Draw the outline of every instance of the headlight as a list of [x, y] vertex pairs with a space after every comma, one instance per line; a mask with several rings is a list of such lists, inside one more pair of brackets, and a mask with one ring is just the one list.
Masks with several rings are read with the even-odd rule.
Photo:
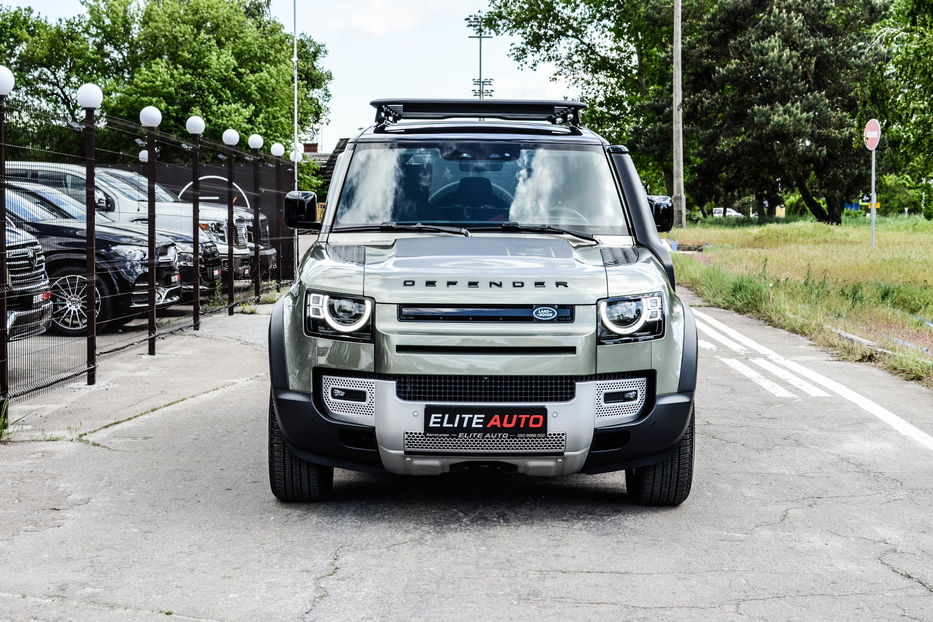
[[599, 342], [603, 344], [621, 343], [661, 338], [664, 333], [664, 321], [663, 298], [660, 292], [637, 296], [613, 298], [599, 301], [598, 310], [600, 319]]
[[205, 222], [200, 223], [200, 227], [204, 230], [209, 232], [217, 237], [218, 240], [226, 242], [226, 223], [221, 221], [214, 221], [209, 223]]
[[372, 329], [371, 320], [373, 304], [371, 299], [340, 294], [329, 294], [309, 291], [306, 295], [306, 314], [309, 333], [328, 337], [368, 341], [372, 341]]
[[179, 264], [187, 266], [193, 265], [193, 245], [176, 241], [175, 246], [177, 250]]
[[174, 244], [171, 245], [166, 248], [166, 256], [169, 261], [174, 264], [177, 264], [178, 260], [178, 250]]
[[120, 255], [125, 259], [131, 261], [136, 261], [141, 262], [146, 260], [148, 256], [147, 250], [145, 247], [124, 245], [117, 245], [112, 247], [113, 251]]

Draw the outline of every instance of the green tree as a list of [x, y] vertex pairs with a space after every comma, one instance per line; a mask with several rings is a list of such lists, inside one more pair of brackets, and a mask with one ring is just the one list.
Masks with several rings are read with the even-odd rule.
[[[684, 3], [684, 75], [686, 174], [688, 196], [697, 204], [754, 196], [761, 215], [766, 200], [772, 214], [784, 191], [798, 189], [808, 209], [820, 220], [839, 223], [845, 199], [863, 188], [864, 150], [858, 151], [861, 84], [881, 69], [879, 55], [870, 48], [872, 27], [884, 16], [877, 0], [689, 0]], [[671, 2], [667, 0], [609, 2], [602, 0], [492, 0], [488, 23], [497, 31], [521, 37], [511, 54], [526, 65], [549, 61], [558, 67], [558, 73], [580, 87], [588, 104], [587, 123], [614, 142], [626, 142], [633, 150], [640, 166], [659, 169], [669, 181], [671, 154]]]
[[[6, 35], [3, 45], [18, 80], [13, 102], [29, 111], [20, 119], [25, 123], [55, 119], [61, 128], [59, 140], [75, 141], [67, 125], [77, 123], [82, 116], [74, 98], [77, 88], [84, 82], [97, 82], [106, 94], [101, 113], [136, 121], [143, 106], [156, 105], [164, 115], [160, 131], [185, 136], [184, 121], [192, 114], [200, 114], [207, 121], [206, 137], [218, 139], [225, 128], [233, 127], [244, 134], [257, 132], [268, 141], [292, 142], [292, 38], [271, 15], [267, 0], [82, 0], [87, 13], [50, 24], [27, 9], [12, 10], [0, 9], [0, 34]], [[320, 66], [327, 50], [305, 34], [298, 39], [299, 75], [298, 125], [304, 134], [313, 131], [322, 121], [330, 95], [327, 87], [332, 75]], [[104, 133], [99, 140], [106, 145], [107, 137]]]

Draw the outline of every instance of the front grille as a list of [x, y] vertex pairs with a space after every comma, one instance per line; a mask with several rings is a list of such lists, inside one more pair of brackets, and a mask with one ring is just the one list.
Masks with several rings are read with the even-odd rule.
[[504, 403], [520, 402], [541, 403], [568, 402], [574, 399], [577, 378], [566, 376], [463, 376], [429, 375], [406, 375], [393, 377], [396, 381], [396, 394], [399, 399], [409, 401], [440, 402], [481, 402]]
[[398, 321], [433, 322], [499, 322], [503, 323], [558, 322], [574, 322], [573, 305], [506, 305], [486, 306], [414, 305], [398, 305]]
[[495, 455], [562, 455], [566, 447], [566, 433], [551, 433], [539, 438], [490, 438], [486, 439], [451, 437], [436, 435], [430, 435], [420, 432], [404, 432], [403, 445], [406, 454], [454, 454], [459, 455], [472, 454]]
[[9, 272], [10, 286], [11, 290], [22, 290], [42, 283], [46, 280], [45, 269], [45, 257], [38, 243], [30, 243], [19, 246], [8, 246], [7, 251], [7, 267]]

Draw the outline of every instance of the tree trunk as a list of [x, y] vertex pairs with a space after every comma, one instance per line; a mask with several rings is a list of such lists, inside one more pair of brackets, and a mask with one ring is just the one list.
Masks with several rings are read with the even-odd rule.
[[666, 195], [672, 198], [673, 194], [673, 172], [670, 166], [663, 166], [662, 169], [665, 185]]
[[824, 197], [825, 202], [826, 202], [829, 221], [834, 224], [841, 224], [841, 217], [843, 209], [842, 199], [838, 195], [828, 194]]
[[818, 221], [832, 224], [832, 221], [827, 213], [809, 191], [803, 179], [797, 176], [795, 183], [801, 194], [802, 199], [809, 210], [816, 217]]

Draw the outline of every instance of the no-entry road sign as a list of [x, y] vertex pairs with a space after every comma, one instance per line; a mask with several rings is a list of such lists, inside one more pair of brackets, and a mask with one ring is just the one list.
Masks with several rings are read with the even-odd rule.
[[870, 150], [874, 151], [879, 143], [881, 135], [881, 130], [879, 122], [875, 119], [871, 119], [866, 125], [864, 131], [863, 136], [866, 147]]

